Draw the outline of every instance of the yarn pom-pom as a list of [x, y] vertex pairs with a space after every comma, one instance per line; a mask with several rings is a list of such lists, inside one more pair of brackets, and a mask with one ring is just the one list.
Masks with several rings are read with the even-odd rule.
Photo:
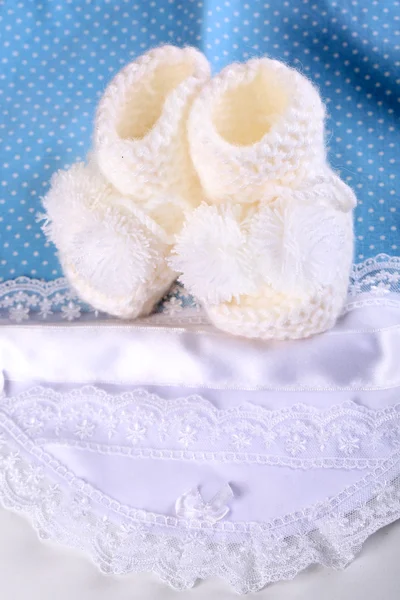
[[271, 285], [279, 292], [302, 295], [322, 285], [328, 285], [333, 282], [338, 271], [342, 271], [342, 259], [343, 249], [347, 248], [348, 234], [346, 230], [348, 220], [344, 213], [322, 206], [296, 202], [295, 193], [293, 198], [279, 198], [268, 204], [262, 204], [258, 212], [252, 218], [249, 235], [249, 247], [254, 260], [255, 267], [265, 282]]
[[46, 234], [57, 246], [62, 264], [67, 271], [72, 269], [80, 278], [105, 295], [121, 297], [134, 294], [139, 285], [147, 282], [163, 257], [164, 246], [125, 206], [121, 206], [119, 194], [105, 180], [94, 165], [78, 163], [66, 171], [60, 171], [53, 178], [51, 188], [44, 200], [44, 206], [47, 212], [45, 224], [43, 228]]
[[107, 182], [92, 163], [86, 165], [82, 162], [72, 165], [68, 170], [59, 170], [52, 177], [49, 190], [42, 203], [47, 213], [41, 216], [45, 222], [42, 228], [46, 236], [61, 249], [68, 245], [72, 235], [80, 231], [84, 223], [90, 221], [91, 215], [87, 210], [99, 204], [105, 204], [112, 193], [113, 189]]
[[154, 246], [153, 236], [143, 227], [135, 217], [121, 214], [120, 210], [108, 208], [103, 215], [91, 213], [91, 218], [82, 229], [71, 238], [68, 250], [67, 259], [80, 277], [86, 281], [90, 281], [92, 286], [106, 295], [133, 296], [139, 285], [147, 282], [158, 265], [158, 255]]
[[201, 300], [213, 304], [236, 299], [242, 294], [252, 294], [256, 289], [251, 261], [247, 248], [247, 232], [240, 222], [241, 212], [241, 207], [228, 205], [210, 206], [203, 204], [194, 211], [185, 224], [177, 239], [174, 251], [176, 256], [171, 257], [170, 262], [173, 269], [184, 274], [179, 277], [187, 289]]

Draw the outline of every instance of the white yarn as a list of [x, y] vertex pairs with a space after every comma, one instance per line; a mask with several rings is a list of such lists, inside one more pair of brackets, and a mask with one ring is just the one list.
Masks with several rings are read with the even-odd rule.
[[[92, 285], [105, 294], [111, 294], [118, 289], [123, 295], [134, 294], [136, 287], [150, 279], [152, 272], [156, 267], [157, 252], [150, 240], [148, 234], [136, 219], [121, 214], [113, 208], [107, 208], [102, 214], [96, 213], [83, 229], [71, 239], [70, 247], [69, 260], [75, 265], [75, 269], [80, 276], [91, 281]], [[115, 265], [123, 265], [123, 276], [121, 279], [121, 270]]]
[[271, 202], [278, 198], [292, 198], [295, 192], [296, 202], [306, 204], [310, 202], [311, 196], [313, 204], [318, 204], [325, 207], [329, 207], [346, 213], [355, 208], [357, 204], [357, 200], [355, 195], [351, 188], [344, 183], [332, 170], [325, 165], [320, 174], [313, 177], [309, 176], [298, 181], [295, 185], [285, 186], [273, 183], [266, 185], [260, 198], [261, 202]]
[[[304, 76], [279, 62], [266, 59], [254, 59], [243, 65], [231, 65], [207, 85], [209, 67], [203, 55], [191, 48], [179, 49], [168, 46], [152, 50], [121, 71], [109, 85], [99, 105], [96, 118], [93, 163], [56, 174], [45, 202], [48, 218], [45, 230], [57, 246], [65, 272], [82, 297], [98, 309], [129, 318], [148, 313], [180, 270], [186, 287], [200, 298], [216, 326], [238, 335], [279, 339], [304, 337], [333, 326], [344, 302], [352, 256], [352, 214], [356, 196], [328, 167], [324, 147], [324, 108], [316, 90]], [[174, 256], [170, 258], [171, 245], [176, 236]], [[185, 213], [188, 219], [180, 232]], [[202, 198], [207, 200], [196, 209]]]
[[60, 170], [53, 175], [50, 184], [50, 188], [42, 203], [47, 212], [47, 222], [44, 227], [44, 231], [54, 243], [64, 249], [68, 249], [72, 237], [81, 231], [81, 224], [90, 219], [91, 210], [100, 203], [106, 205], [113, 194], [113, 189], [96, 169], [95, 165], [92, 160], [86, 168], [83, 163], [76, 163], [68, 171]]
[[336, 280], [338, 273], [343, 273], [343, 261], [348, 269], [347, 261], [349, 250], [347, 240], [352, 239], [352, 219], [350, 213], [343, 213], [313, 202], [313, 194], [311, 188], [308, 203], [299, 203], [295, 191], [286, 198], [278, 198], [270, 204], [261, 204], [259, 210], [252, 220], [248, 240], [249, 252], [252, 257], [254, 268], [260, 280], [272, 286], [275, 290], [283, 293], [300, 295], [314, 291], [322, 286], [331, 284]]
[[213, 304], [224, 301], [228, 301], [241, 295], [255, 292], [257, 288], [254, 282], [254, 266], [251, 262], [251, 257], [247, 245], [247, 233], [241, 225], [240, 219], [243, 211], [239, 205], [233, 206], [228, 205], [212, 206], [201, 204], [185, 224], [178, 236], [173, 255], [168, 263], [177, 271], [182, 273], [180, 279], [188, 290], [199, 299]]
[[316, 293], [306, 295], [301, 298], [279, 294], [269, 287], [261, 287], [258, 296], [242, 296], [239, 303], [222, 303], [215, 305], [207, 304], [205, 308], [210, 319], [216, 327], [229, 333], [246, 337], [278, 340], [297, 339], [305, 338], [327, 330], [333, 327], [342, 309], [347, 294], [347, 280], [345, 285], [336, 285], [322, 287]]
[[192, 157], [209, 202], [216, 203], [240, 199], [241, 203], [258, 201], [270, 183], [292, 184], [319, 173], [325, 162], [324, 133], [324, 107], [317, 91], [304, 76], [280, 62], [266, 58], [250, 60], [247, 64], [233, 64], [223, 70], [202, 89], [193, 104], [188, 123], [189, 140]]
[[138, 210], [131, 201], [133, 211], [129, 211], [129, 202], [120, 196], [96, 169], [94, 164], [77, 163], [67, 171], [60, 171], [53, 176], [50, 190], [44, 201], [48, 220], [44, 228], [48, 236], [57, 246], [61, 263], [68, 278], [83, 299], [99, 309], [123, 317], [133, 317], [143, 313], [143, 306], [149, 297], [163, 295], [176, 276], [165, 263], [171, 247], [157, 234], [160, 227], [145, 213], [138, 219]]
[[94, 146], [100, 168], [108, 180], [123, 194], [134, 196], [138, 202], [146, 202], [154, 196], [170, 195], [183, 197], [195, 207], [201, 199], [201, 188], [189, 154], [187, 134], [187, 117], [193, 98], [210, 76], [210, 67], [203, 54], [191, 47], [181, 49], [171, 46], [164, 46], [151, 50], [120, 71], [107, 88], [97, 108], [94, 136]]
[[181, 278], [187, 288], [199, 297], [214, 324], [233, 334], [270, 339], [302, 338], [333, 327], [345, 301], [353, 253], [352, 210], [356, 202], [353, 192], [327, 166], [324, 145], [324, 107], [315, 88], [304, 76], [280, 63], [267, 59], [254, 59], [243, 65], [232, 65], [203, 88], [193, 105], [189, 118], [189, 142], [194, 163], [207, 194], [207, 203], [194, 210], [177, 239], [171, 264], [183, 272]]
[[317, 203], [313, 204], [312, 187], [307, 203], [297, 198], [296, 192], [289, 188], [283, 197], [277, 197], [269, 203], [261, 202], [251, 213], [240, 205], [222, 204], [218, 206], [201, 205], [193, 212], [177, 237], [173, 256], [169, 262], [174, 269], [182, 272], [180, 279], [188, 290], [202, 301], [211, 304], [239, 299], [242, 294], [257, 295], [260, 285], [268, 284], [279, 293], [296, 295], [300, 297], [316, 291], [322, 286], [330, 285], [349, 268], [348, 259], [351, 255], [352, 223], [351, 215]]
[[197, 205], [201, 198], [201, 188], [190, 157], [186, 129], [186, 119], [194, 94], [209, 76], [209, 66], [204, 56], [193, 48], [182, 49], [166, 46], [150, 51], [123, 69], [108, 86], [97, 110], [93, 156], [88, 166], [77, 164], [67, 171], [60, 171], [53, 178], [51, 188], [44, 201], [47, 212], [47, 222], [44, 229], [58, 249], [61, 263], [68, 278], [81, 297], [97, 309], [122, 317], [132, 318], [148, 313], [166, 292], [177, 275], [167, 264], [175, 233], [181, 228], [185, 211]]

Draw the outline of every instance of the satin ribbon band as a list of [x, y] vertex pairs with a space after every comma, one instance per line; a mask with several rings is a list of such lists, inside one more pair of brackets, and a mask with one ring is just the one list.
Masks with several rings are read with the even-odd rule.
[[[110, 324], [87, 326], [13, 326], [0, 328], [0, 371], [4, 372], [7, 379], [25, 382], [53, 382], [77, 384], [83, 383], [94, 384], [110, 383], [129, 386], [143, 385], [236, 390], [314, 391], [339, 391], [382, 390], [400, 387], [400, 310], [376, 306], [354, 311], [346, 315], [333, 331], [308, 339], [292, 342], [268, 343], [229, 336], [221, 333], [151, 327], [117, 326]], [[368, 323], [370, 331], [361, 330]]]

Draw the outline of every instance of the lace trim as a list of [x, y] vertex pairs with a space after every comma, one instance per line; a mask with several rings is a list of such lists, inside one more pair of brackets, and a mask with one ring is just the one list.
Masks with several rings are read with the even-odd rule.
[[[68, 321], [106, 319], [111, 318], [81, 302], [74, 291], [70, 289], [66, 279], [62, 278], [49, 282], [20, 277], [0, 284], [0, 319], [19, 323], [29, 320], [43, 321], [60, 320]], [[400, 306], [400, 300], [387, 297], [391, 293], [400, 293], [400, 257], [390, 257], [384, 253], [352, 266], [349, 288], [349, 300], [343, 312], [367, 305], [381, 305]], [[171, 291], [160, 303], [151, 317], [141, 320], [144, 323], [153, 325], [208, 324], [207, 318], [199, 311], [199, 306], [195, 299], [185, 291], [181, 284], [175, 284]], [[366, 295], [373, 296], [366, 300]]]
[[0, 409], [8, 417], [38, 445], [52, 444], [72, 446], [101, 453], [146, 458], [211, 461], [288, 466], [295, 468], [333, 468], [362, 469], [374, 467], [400, 446], [400, 405], [377, 410], [368, 409], [350, 401], [324, 410], [300, 404], [287, 408], [273, 410], [247, 403], [240, 406], [226, 409], [217, 409], [208, 401], [197, 395], [168, 401], [144, 390], [135, 390], [118, 395], [111, 395], [90, 385], [65, 393], [60, 393], [39, 386], [12, 398], [3, 398]]
[[[34, 464], [32, 457], [42, 462], [46, 455], [14, 430], [14, 440], [2, 433], [0, 440], [0, 500], [3, 505], [28, 516], [42, 539], [48, 538], [78, 549], [84, 549], [104, 572], [117, 574], [145, 571], [154, 572], [176, 589], [186, 589], [192, 587], [197, 579], [219, 576], [229, 581], [238, 592], [245, 593], [259, 590], [270, 582], [293, 578], [298, 572], [314, 563], [341, 568], [351, 561], [369, 535], [400, 517], [400, 483], [397, 479], [399, 457], [395, 456], [355, 485], [350, 486], [337, 496], [304, 510], [266, 524], [218, 522], [214, 524], [158, 516], [124, 507], [74, 477], [54, 459], [48, 457], [48, 466], [52, 468], [53, 476], [48, 475], [41, 464]], [[289, 524], [296, 525], [292, 533], [288, 533]], [[117, 511], [120, 519], [115, 518]]]
[[[67, 280], [63, 278], [48, 282], [23, 277], [19, 277], [0, 284], [0, 321], [8, 321], [20, 323], [30, 320], [41, 322], [59, 320], [69, 321], [86, 320], [112, 320], [110, 316], [94, 309], [81, 301], [73, 289], [69, 287]], [[204, 316], [200, 314], [200, 307], [193, 297], [187, 294], [180, 284], [176, 283], [156, 308], [150, 318], [138, 319], [135, 323], [149, 323], [153, 325], [173, 323], [200, 324], [207, 322]]]
[[51, 444], [61, 446], [72, 447], [104, 455], [115, 455], [142, 459], [187, 461], [256, 464], [260, 465], [288, 467], [296, 469], [309, 469], [326, 468], [345, 469], [349, 470], [374, 468], [384, 463], [384, 458], [341, 458], [316, 458], [300, 459], [252, 453], [189, 451], [147, 448], [134, 448], [123, 446], [102, 445], [90, 442], [71, 441], [63, 439], [52, 440], [48, 438], [37, 440], [38, 445]]
[[350, 278], [349, 293], [350, 298], [365, 294], [369, 294], [381, 299], [391, 293], [400, 293], [400, 257], [391, 257], [385, 254], [381, 254], [373, 258], [368, 259], [361, 263], [353, 265]]
[[[211, 524], [203, 521], [182, 519], [131, 507], [120, 503], [85, 481], [77, 477], [57, 459], [48, 452], [36, 444], [8, 418], [0, 413], [0, 426], [6, 435], [0, 434], [0, 452], [2, 446], [19, 448], [21, 452], [17, 452], [19, 458], [26, 453], [30, 461], [34, 460], [40, 465], [38, 472], [44, 476], [44, 468], [49, 472], [46, 476], [57, 479], [71, 490], [77, 490], [93, 503], [121, 517], [126, 517], [133, 522], [150, 524], [172, 529], [198, 529], [230, 533], [235, 532], [243, 533], [262, 532], [281, 529], [286, 531], [288, 527], [294, 524], [298, 525], [300, 521], [308, 522], [318, 515], [319, 511], [335, 510], [344, 503], [350, 503], [354, 495], [368, 487], [375, 479], [397, 465], [400, 459], [398, 453], [389, 458], [358, 482], [346, 488], [337, 496], [316, 505], [271, 521], [267, 523], [251, 522], [234, 522], [224, 521]], [[14, 466], [16, 456], [12, 456], [10, 460]], [[4, 467], [10, 463], [6, 459]]]

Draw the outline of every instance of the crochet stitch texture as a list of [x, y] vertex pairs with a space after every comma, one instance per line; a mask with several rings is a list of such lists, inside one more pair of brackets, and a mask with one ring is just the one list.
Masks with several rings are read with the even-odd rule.
[[206, 201], [190, 214], [177, 240], [170, 264], [182, 274], [181, 278], [186, 287], [200, 299], [213, 323], [219, 328], [234, 334], [269, 339], [303, 338], [333, 327], [345, 301], [353, 251], [353, 228], [352, 209], [356, 203], [354, 194], [327, 165], [324, 141], [324, 107], [316, 89], [303, 75], [277, 61], [263, 58], [229, 66], [202, 88], [191, 109], [188, 126], [191, 155], [206, 195]]
[[179, 49], [172, 46], [163, 46], [150, 51], [123, 69], [108, 86], [99, 104], [95, 121], [94, 150], [87, 165], [75, 164], [67, 171], [60, 171], [53, 176], [50, 190], [44, 200], [47, 221], [43, 230], [56, 245], [65, 274], [82, 299], [98, 309], [120, 317], [131, 318], [148, 314], [169, 288], [177, 275], [167, 263], [176, 232], [181, 228], [185, 211], [191, 210], [201, 202], [201, 187], [190, 157], [186, 127], [188, 113], [193, 97], [210, 75], [209, 65], [205, 57], [194, 48]]

